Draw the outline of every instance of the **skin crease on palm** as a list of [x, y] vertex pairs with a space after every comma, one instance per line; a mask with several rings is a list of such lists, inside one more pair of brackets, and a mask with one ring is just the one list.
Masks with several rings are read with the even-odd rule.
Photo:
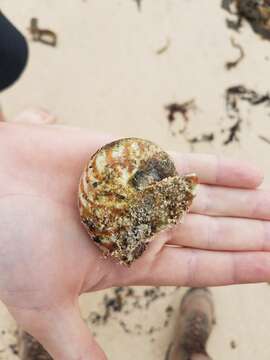
[[190, 212], [185, 218], [184, 223], [156, 235], [146, 252], [129, 268], [102, 257], [99, 249], [92, 243], [80, 221], [77, 205], [77, 192], [80, 175], [87, 160], [100, 147], [114, 138], [89, 131], [50, 124], [54, 120], [44, 111], [32, 110], [19, 115], [14, 122], [0, 122], [0, 297], [20, 325], [38, 339], [56, 360], [105, 360], [105, 355], [96, 343], [81, 319], [78, 304], [78, 298], [80, 294], [116, 286], [139, 285], [211, 286], [270, 281], [270, 191], [258, 189], [263, 179], [262, 173], [254, 164], [203, 154], [187, 154], [171, 153], [179, 173], [197, 172], [200, 184]]

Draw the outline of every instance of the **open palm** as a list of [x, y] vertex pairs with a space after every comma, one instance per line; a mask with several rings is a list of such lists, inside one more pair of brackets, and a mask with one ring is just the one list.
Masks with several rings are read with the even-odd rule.
[[263, 179], [260, 171], [250, 164], [201, 154], [171, 154], [180, 173], [196, 172], [200, 183], [191, 211], [186, 217], [184, 223], [157, 235], [141, 258], [129, 268], [117, 264], [110, 259], [104, 259], [99, 250], [89, 239], [80, 221], [77, 205], [77, 191], [80, 174], [86, 162], [95, 150], [113, 138], [94, 134], [88, 131], [57, 126], [1, 123], [0, 128], [0, 296], [16, 319], [24, 328], [41, 341], [54, 358], [64, 360], [95, 359], [99, 360], [107, 358], [90, 335], [79, 314], [78, 301], [79, 294], [119, 285], [168, 285], [205, 286], [266, 281], [270, 280], [270, 206], [270, 192], [256, 189]]

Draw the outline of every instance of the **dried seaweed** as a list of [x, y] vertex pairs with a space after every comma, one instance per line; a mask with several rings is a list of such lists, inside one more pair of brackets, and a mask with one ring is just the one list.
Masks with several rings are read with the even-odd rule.
[[[226, 19], [228, 27], [234, 30], [239, 31], [242, 26], [244, 20], [246, 20], [251, 26], [254, 32], [258, 33], [262, 37], [266, 39], [270, 39], [270, 0], [222, 0], [222, 8], [229, 12], [230, 14], [234, 14], [236, 17], [235, 21]], [[235, 11], [231, 10], [235, 8]]]
[[40, 29], [38, 25], [38, 19], [36, 18], [32, 18], [30, 21], [30, 25], [29, 29], [30, 33], [32, 36], [32, 40], [38, 42], [40, 42], [46, 45], [53, 46], [51, 47], [56, 47], [57, 45], [57, 34], [53, 31], [46, 29]]
[[231, 7], [234, 2], [234, 0], [222, 0], [221, 5], [221, 7], [227, 11], [231, 14], [233, 13], [232, 10], [232, 8]]
[[[193, 137], [187, 136], [188, 127], [191, 122], [189, 115], [189, 111], [194, 105], [193, 100], [181, 104], [175, 103], [166, 106], [166, 110], [168, 111], [167, 120], [170, 125], [176, 121], [176, 114], [180, 114], [184, 122], [184, 128], [179, 133], [182, 137], [190, 146], [191, 151], [193, 151], [195, 145], [201, 143], [207, 143], [212, 144], [215, 139], [219, 141], [221, 137], [220, 144], [226, 146], [232, 143], [240, 143], [240, 135], [243, 126], [248, 124], [248, 122], [243, 115], [241, 105], [243, 101], [251, 107], [255, 107], [259, 106], [270, 107], [270, 95], [268, 92], [264, 93], [258, 93], [257, 91], [248, 88], [243, 85], [235, 85], [237, 86], [232, 86], [226, 89], [225, 96], [226, 121], [220, 129], [211, 131], [211, 128], [208, 132], [204, 131]], [[268, 143], [268, 139], [260, 134], [259, 138]], [[172, 135], [176, 135], [176, 132], [172, 132]]]
[[225, 130], [223, 129], [224, 132], [227, 131], [228, 135], [223, 144], [226, 145], [230, 144], [232, 142], [239, 141], [239, 134], [241, 130], [241, 126], [244, 120], [241, 116], [239, 106], [240, 102], [243, 101], [248, 103], [253, 106], [263, 105], [270, 106], [270, 96], [268, 93], [264, 94], [258, 94], [255, 90], [249, 89], [242, 85], [236, 85], [238, 86], [233, 86], [227, 89], [225, 98], [226, 104], [226, 110], [229, 118], [235, 120], [234, 124]]
[[231, 38], [231, 43], [233, 47], [239, 50], [239, 55], [237, 59], [233, 61], [229, 61], [225, 63], [225, 67], [227, 70], [231, 70], [231, 69], [236, 67], [243, 59], [245, 55], [244, 51], [241, 45], [237, 44], [234, 39], [235, 38]]
[[141, 11], [141, 8], [142, 0], [132, 0], [135, 1], [137, 5], [138, 11]]
[[200, 135], [202, 136], [198, 137], [195, 137], [187, 139], [187, 141], [191, 144], [206, 142], [211, 143], [213, 140], [214, 142], [215, 136], [213, 132], [209, 133], [204, 133]]
[[225, 141], [224, 139], [223, 145], [227, 145], [233, 142], [239, 142], [239, 136], [238, 136], [241, 130], [241, 127], [242, 119], [240, 119], [238, 118], [235, 124], [234, 124], [227, 129], [228, 133], [227, 139]]
[[226, 104], [228, 109], [236, 111], [238, 109], [237, 104], [238, 100], [246, 101], [251, 105], [256, 106], [264, 103], [268, 106], [270, 106], [270, 94], [268, 93], [264, 94], [260, 94], [254, 90], [246, 88], [245, 86], [241, 85], [236, 85], [238, 86], [233, 86], [227, 89], [226, 92]]
[[259, 138], [268, 144], [270, 144], [270, 138], [268, 138], [262, 135], [258, 135]]
[[[169, 125], [176, 121], [176, 115], [179, 114], [184, 123], [184, 125], [182, 129], [177, 132], [184, 136], [184, 140], [189, 144], [192, 151], [194, 144], [202, 143], [212, 143], [215, 138], [214, 132], [206, 132], [194, 137], [188, 137], [186, 133], [187, 127], [190, 120], [189, 114], [191, 110], [196, 110], [197, 108], [194, 98], [190, 100], [182, 103], [171, 103], [164, 108], [168, 111], [167, 118]], [[172, 135], [176, 134], [173, 130]]]
[[222, 2], [221, 7], [232, 15], [236, 15], [236, 19], [234, 20], [226, 19], [226, 23], [228, 27], [229, 28], [236, 31], [240, 31], [239, 30], [242, 26], [243, 21], [243, 17], [241, 16], [240, 15], [236, 8], [234, 12], [232, 9], [232, 5], [234, 4], [235, 6], [236, 4], [235, 0], [222, 0]]
[[169, 291], [158, 287], [150, 287], [142, 292], [132, 287], [118, 287], [105, 294], [100, 305], [100, 311], [92, 311], [85, 321], [97, 330], [101, 326], [105, 326], [112, 320], [116, 321], [125, 333], [139, 335], [151, 335], [156, 332], [159, 331], [168, 326], [173, 314], [174, 310], [171, 306], [167, 306], [164, 312], [164, 321], [156, 326], [151, 325], [150, 327], [139, 322], [133, 324], [129, 321], [128, 316], [136, 311], [148, 311], [151, 306], [156, 302], [165, 297], [175, 293], [178, 288], [176, 287]]
[[225, 101], [226, 103], [226, 110], [228, 117], [229, 118], [234, 120], [233, 124], [227, 128], [221, 130], [222, 132], [227, 133], [227, 138], [223, 141], [223, 145], [227, 145], [233, 142], [239, 142], [239, 134], [241, 130], [242, 119], [240, 114], [239, 105], [239, 98], [244, 95], [246, 92], [246, 88], [240, 85], [239, 85], [228, 88], [226, 91]]
[[192, 99], [182, 103], [172, 103], [168, 105], [165, 106], [165, 108], [168, 112], [167, 119], [169, 123], [173, 123], [176, 119], [176, 114], [179, 114], [182, 118], [184, 122], [184, 126], [182, 130], [178, 131], [181, 133], [184, 133], [186, 129], [187, 124], [189, 120], [189, 112], [196, 109], [196, 107], [194, 99]]
[[169, 49], [170, 45], [170, 39], [167, 39], [166, 42], [166, 44], [155, 52], [157, 53], [155, 54], [159, 55], [163, 54]]
[[21, 360], [53, 360], [52, 358], [40, 343], [33, 337], [25, 332], [21, 331], [19, 342], [20, 344], [19, 348], [19, 352], [21, 357]]
[[18, 350], [18, 344], [16, 343], [12, 344], [9, 344], [9, 347], [11, 351], [14, 355], [18, 355], [19, 351]]

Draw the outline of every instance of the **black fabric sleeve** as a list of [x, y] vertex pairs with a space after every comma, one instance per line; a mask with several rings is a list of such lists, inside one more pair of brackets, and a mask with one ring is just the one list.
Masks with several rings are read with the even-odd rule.
[[26, 40], [23, 36], [0, 11], [0, 91], [8, 87], [14, 83], [19, 77], [23, 71], [27, 62], [28, 56], [28, 48]]

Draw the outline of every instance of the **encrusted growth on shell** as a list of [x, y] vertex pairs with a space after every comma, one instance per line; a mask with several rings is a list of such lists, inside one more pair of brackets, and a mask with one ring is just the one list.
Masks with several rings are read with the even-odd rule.
[[150, 238], [156, 233], [170, 225], [176, 224], [188, 210], [195, 195], [194, 191], [197, 183], [197, 177], [193, 174], [178, 176], [174, 165], [168, 154], [150, 141], [134, 138], [129, 138], [116, 141], [106, 145], [99, 150], [92, 156], [81, 177], [79, 189], [79, 208], [82, 221], [92, 238], [105, 254], [110, 254], [121, 263], [130, 264], [142, 254], [146, 248]]

